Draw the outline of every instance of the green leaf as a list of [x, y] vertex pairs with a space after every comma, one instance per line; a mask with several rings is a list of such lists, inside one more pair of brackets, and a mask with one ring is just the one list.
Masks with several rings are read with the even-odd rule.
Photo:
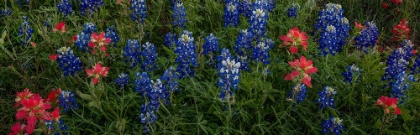
[[88, 103], [88, 104], [89, 107], [93, 107], [100, 108], [100, 104], [99, 103], [95, 101], [92, 101]]
[[91, 101], [92, 99], [93, 101], [93, 97], [92, 96], [88, 94], [84, 94], [78, 90], [76, 91], [77, 95], [78, 95], [83, 99]]
[[400, 108], [402, 113], [403, 114], [401, 114], [405, 122], [413, 120], [413, 118], [410, 114], [410, 110], [404, 108]]

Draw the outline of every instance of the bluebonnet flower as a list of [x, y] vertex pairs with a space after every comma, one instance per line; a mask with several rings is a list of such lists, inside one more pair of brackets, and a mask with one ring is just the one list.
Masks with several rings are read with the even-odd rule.
[[247, 30], [245, 29], [246, 30], [241, 30], [239, 35], [238, 35], [236, 40], [236, 44], [234, 48], [237, 55], [238, 54], [240, 56], [246, 56], [246, 52], [250, 50], [252, 46], [251, 46], [253, 34]]
[[328, 107], [334, 108], [334, 101], [333, 97], [336, 93], [336, 91], [332, 88], [328, 86], [324, 87], [323, 91], [322, 91], [318, 93], [319, 95], [319, 99], [316, 100], [317, 103], [320, 103], [320, 109], [322, 109]]
[[150, 81], [149, 75], [145, 72], [141, 72], [143, 73], [141, 75], [139, 71], [136, 75], [136, 80], [133, 82], [135, 86], [134, 87], [134, 92], [139, 92], [143, 97], [148, 94], [152, 87], [152, 85]]
[[365, 51], [367, 53], [370, 46], [374, 46], [378, 37], [378, 29], [376, 25], [372, 22], [367, 22], [365, 23], [366, 27], [361, 31], [360, 35], [355, 37], [355, 45], [357, 49]]
[[216, 58], [217, 62], [218, 63], [216, 67], [217, 69], [218, 70], [223, 67], [222, 61], [227, 59], [228, 58], [232, 58], [232, 56], [228, 49], [224, 48], [221, 50], [221, 51], [220, 55]]
[[89, 23], [85, 23], [83, 27], [84, 27], [83, 31], [84, 33], [88, 33], [91, 34], [93, 32], [97, 32], [97, 28], [93, 22], [87, 22]]
[[60, 134], [59, 130], [60, 131], [64, 131], [68, 130], [67, 126], [66, 126], [61, 118], [57, 121], [59, 122], [57, 124], [56, 121], [50, 120], [48, 120], [44, 122], [47, 127], [49, 131], [53, 131], [52, 134], [52, 135], [67, 135], [67, 133], [61, 132], [63, 134]]
[[398, 98], [398, 101], [401, 102], [404, 100], [402, 99], [408, 99], [408, 95], [405, 94], [405, 93], [408, 89], [410, 87], [410, 83], [405, 80], [407, 80], [413, 82], [414, 82], [414, 76], [411, 74], [406, 74], [406, 72], [404, 71], [400, 73], [399, 73], [395, 81], [391, 83], [391, 97], [396, 98]]
[[321, 38], [319, 40], [320, 45], [318, 49], [321, 50], [321, 54], [325, 56], [329, 53], [333, 55], [338, 52], [342, 52], [342, 46], [346, 43], [346, 39], [348, 36], [348, 32], [350, 29], [349, 22], [347, 18], [343, 15], [344, 10], [343, 12], [342, 6], [338, 4], [329, 3], [325, 5], [323, 10], [319, 12], [319, 16], [315, 25], [315, 28], [319, 31], [320, 31]]
[[130, 67], [135, 67], [138, 63], [140, 58], [138, 57], [141, 55], [139, 42], [137, 40], [133, 40], [129, 39], [128, 41], [127, 39], [127, 44], [124, 48], [124, 54], [125, 62], [128, 62], [130, 65]]
[[264, 6], [264, 3], [260, 2], [262, 1], [258, 1], [253, 4], [253, 8], [251, 17], [249, 20], [250, 25], [249, 30], [253, 35], [254, 37], [254, 39], [260, 40], [260, 38], [264, 37], [266, 33], [266, 29], [265, 28], [267, 23], [268, 15], [267, 11]]
[[296, 4], [293, 4], [289, 9], [288, 7], [287, 16], [289, 17], [293, 17], [297, 18], [298, 16]]
[[[58, 126], [60, 131], [67, 131], [68, 129], [68, 128], [64, 123], [64, 121], [60, 118], [58, 122]], [[67, 135], [67, 133], [63, 132], [57, 132], [53, 133], [53, 135]]]
[[165, 83], [166, 90], [171, 91], [179, 92], [177, 79], [179, 78], [177, 73], [174, 68], [174, 67], [171, 66], [169, 69], [165, 70], [163, 75], [160, 79]]
[[177, 41], [177, 37], [176, 34], [169, 32], [164, 36], [164, 45], [168, 47], [170, 47], [175, 46]]
[[205, 38], [204, 42], [205, 42], [203, 46], [203, 50], [202, 54], [207, 55], [211, 53], [214, 54], [216, 54], [219, 49], [219, 45], [218, 38], [213, 35], [213, 33], [209, 33], [211, 34]]
[[274, 2], [274, 0], [262, 0], [263, 5], [264, 7], [267, 11], [272, 12], [275, 7]]
[[64, 109], [62, 109], [62, 112], [66, 112], [70, 109], [74, 109], [78, 108], [78, 104], [76, 103], [76, 99], [74, 93], [70, 91], [68, 91], [62, 90], [58, 99], [59, 101], [59, 106]]
[[239, 11], [241, 15], [242, 13], [245, 17], [250, 18], [252, 13], [252, 0], [241, 0], [243, 1], [239, 3]]
[[150, 100], [150, 104], [156, 107], [157, 108], [159, 108], [160, 104], [159, 99], [165, 100], [168, 105], [170, 103], [169, 99], [170, 93], [170, 91], [167, 91], [163, 85], [160, 79], [155, 80], [157, 81], [150, 80], [151, 84], [152, 84], [152, 88], [148, 94], [148, 96]]
[[269, 55], [269, 50], [273, 45], [273, 41], [270, 39], [266, 39], [268, 40], [258, 42], [258, 43], [253, 49], [252, 56], [251, 54], [251, 59], [257, 62], [261, 62], [266, 65], [270, 63], [269, 59], [268, 61]]
[[13, 13], [12, 12], [10, 8], [6, 8], [1, 10], [0, 11], [0, 16], [4, 17], [5, 16], [9, 16]]
[[95, 13], [99, 7], [103, 5], [103, 1], [101, 0], [81, 0], [80, 9], [80, 11], [82, 15], [86, 15], [86, 13], [89, 13], [89, 15], [93, 15], [94, 11]]
[[410, 67], [411, 73], [411, 74], [415, 74], [420, 73], [420, 55], [418, 55], [414, 61], [414, 62], [411, 68]]
[[22, 24], [19, 28], [19, 32], [18, 36], [20, 37], [20, 43], [24, 45], [28, 44], [30, 42], [32, 35], [32, 34], [34, 31], [29, 24], [27, 17], [28, 16], [23, 16], [22, 19], [23, 20]]
[[120, 39], [120, 38], [116, 30], [114, 25], [110, 25], [112, 26], [107, 27], [105, 34], [105, 38], [110, 38], [111, 40], [111, 44], [113, 44], [115, 48], [117, 43]]
[[78, 47], [80, 51], [85, 50], [86, 52], [90, 50], [89, 49], [88, 45], [91, 39], [91, 34], [89, 33], [81, 32], [81, 33], [76, 35], [75, 47], [76, 46]]
[[155, 65], [158, 55], [156, 51], [155, 47], [152, 43], [146, 42], [143, 46], [141, 54], [143, 58], [142, 65], [142, 69], [145, 71], [153, 71], [155, 67], [156, 69], [156, 63]]
[[140, 23], [144, 23], [144, 20], [147, 16], [146, 12], [147, 8], [146, 4], [146, 0], [131, 0], [131, 6], [130, 8], [133, 12], [130, 17], [131, 19], [132, 20]]
[[148, 132], [149, 134], [149, 130], [147, 126], [151, 124], [155, 123], [158, 117], [158, 115], [156, 115], [158, 108], [157, 108], [149, 103], [146, 103], [142, 105], [140, 110], [141, 114], [137, 117], [139, 118], [141, 123], [144, 124], [143, 129], [143, 133], [147, 134]]
[[386, 64], [385, 73], [382, 79], [384, 81], [391, 81], [397, 80], [398, 76], [398, 74], [404, 71], [406, 71], [410, 59], [413, 54], [411, 53], [413, 46], [414, 46], [410, 40], [405, 40], [403, 44], [401, 44], [401, 48], [399, 48], [393, 51], [393, 53], [389, 56], [387, 61]]
[[341, 131], [344, 130], [344, 125], [343, 127], [342, 122], [343, 120], [338, 117], [330, 117], [330, 119], [328, 120], [323, 120], [323, 123], [320, 125], [324, 128], [320, 131], [325, 134], [332, 133], [336, 135], [342, 134], [341, 133]]
[[353, 80], [353, 75], [354, 73], [357, 77], [359, 75], [360, 69], [353, 64], [354, 65], [348, 66], [346, 66], [347, 72], [342, 72], [342, 74], [344, 77], [344, 82], [349, 82], [351, 85]]
[[237, 27], [239, 22], [239, 14], [240, 16], [239, 7], [239, 1], [237, 0], [226, 0], [225, 5], [223, 18], [224, 22], [224, 27], [228, 27], [230, 26]]
[[120, 90], [121, 89], [125, 86], [123, 85], [127, 85], [129, 80], [129, 76], [126, 74], [125, 73], [121, 73], [115, 80], [114, 82], [119, 86], [120, 86]]
[[65, 16], [66, 16], [72, 12], [72, 5], [71, 5], [69, 0], [61, 0], [57, 6], [59, 10], [59, 12], [63, 13], [64, 15]]
[[183, 32], [178, 39], [176, 44], [177, 46], [175, 52], [177, 55], [176, 59], [175, 60], [178, 64], [177, 71], [179, 74], [180, 79], [184, 78], [187, 75], [191, 76], [190, 77], [194, 76], [194, 69], [191, 69], [191, 66], [195, 67], [198, 66], [197, 60], [196, 57], [196, 48], [194, 43], [194, 39], [191, 32], [184, 30]]
[[241, 70], [250, 71], [248, 65], [248, 57], [246, 56], [237, 56], [236, 60], [241, 63], [241, 67], [240, 68]]
[[82, 70], [82, 64], [79, 58], [73, 54], [73, 51], [69, 48], [71, 47], [62, 47], [57, 50], [58, 56], [57, 60], [59, 65], [58, 65], [64, 72], [64, 76], [72, 75], [73, 76], [78, 71]]
[[294, 98], [294, 100], [300, 102], [301, 104], [306, 97], [307, 89], [305, 84], [299, 84], [295, 86], [292, 86], [292, 89], [293, 91], [289, 93], [289, 97], [293, 100]]
[[185, 9], [182, 2], [180, 0], [176, 2], [173, 6], [173, 13], [172, 18], [173, 20], [172, 25], [176, 27], [180, 27], [185, 28], [185, 24], [187, 21], [186, 16]]
[[231, 56], [230, 52], [226, 49], [224, 48], [223, 47], [222, 52], [224, 51], [226, 54], [225, 56], [221, 56], [219, 57], [223, 58], [220, 64], [222, 65], [218, 68], [219, 72], [218, 86], [222, 87], [221, 88], [221, 92], [219, 96], [222, 100], [225, 100], [227, 95], [227, 99], [235, 97], [233, 95], [232, 89], [237, 90], [239, 81], [240, 71], [240, 62], [235, 61]]

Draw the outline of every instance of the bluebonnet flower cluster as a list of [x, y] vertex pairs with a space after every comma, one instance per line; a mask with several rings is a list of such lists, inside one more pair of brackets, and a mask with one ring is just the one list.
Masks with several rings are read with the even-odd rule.
[[114, 83], [121, 87], [119, 88], [121, 89], [125, 86], [123, 85], [127, 85], [129, 80], [129, 76], [127, 74], [123, 73], [122, 73], [115, 79]]
[[259, 1], [258, 1], [253, 4], [253, 8], [251, 17], [249, 20], [250, 25], [249, 30], [253, 35], [254, 37], [254, 39], [260, 40], [260, 38], [265, 37], [266, 31], [265, 27], [266, 27], [268, 16], [267, 10], [266, 10], [263, 2]]
[[249, 18], [251, 17], [252, 9], [252, 0], [241, 0], [243, 1], [239, 3], [239, 11], [241, 15], [242, 13], [245, 17]]
[[59, 11], [60, 12], [64, 14], [64, 16], [68, 16], [66, 15], [71, 14], [72, 10], [72, 5], [70, 4], [70, 0], [61, 0], [57, 6]]
[[159, 99], [163, 99], [169, 102], [169, 95], [170, 93], [164, 89], [164, 88], [161, 81], [158, 79], [154, 82], [153, 80], [149, 80], [152, 86], [147, 89], [147, 95], [149, 99], [149, 101], [142, 105], [141, 110], [140, 108], [141, 114], [137, 117], [139, 117], [141, 123], [146, 125], [143, 126], [143, 133], [147, 133], [149, 132], [148, 125], [155, 123], [158, 117], [155, 113], [159, 110], [159, 108], [160, 104]]
[[58, 65], [64, 72], [64, 76], [72, 75], [73, 76], [78, 71], [82, 70], [82, 64], [79, 58], [73, 54], [73, 51], [69, 48], [71, 47], [62, 47], [57, 50], [58, 56], [57, 60], [59, 65]]
[[68, 129], [68, 128], [64, 123], [64, 122], [61, 118], [57, 121], [59, 122], [57, 124], [56, 122], [52, 120], [48, 121], [45, 121], [45, 125], [47, 126], [48, 130], [53, 131], [51, 130], [55, 130], [57, 131], [55, 132], [52, 132], [52, 135], [63, 135], [67, 135], [67, 133], [63, 132], [61, 132], [63, 134], [59, 134], [61, 133], [59, 132], [57, 132], [58, 130], [61, 131], [67, 131]]
[[327, 120], [323, 120], [323, 123], [320, 125], [324, 128], [321, 131], [322, 133], [327, 134], [331, 133], [337, 135], [341, 134], [341, 131], [344, 130], [344, 125], [343, 127], [342, 122], [343, 120], [338, 117], [329, 117], [331, 118]]
[[241, 63], [241, 67], [240, 68], [241, 70], [250, 71], [248, 65], [248, 57], [246, 56], [237, 56], [236, 60]]
[[259, 62], [259, 61], [266, 65], [270, 63], [269, 59], [268, 61], [269, 56], [269, 52], [268, 52], [273, 46], [274, 42], [270, 39], [266, 39], [265, 41], [261, 41], [254, 47], [252, 52], [251, 59], [257, 62]]
[[144, 124], [143, 129], [143, 133], [146, 134], [150, 132], [147, 126], [147, 125], [155, 123], [158, 117], [156, 114], [158, 110], [155, 106], [150, 104], [151, 103], [146, 103], [142, 105], [140, 110], [141, 112], [141, 114], [137, 117], [139, 118], [141, 123]]
[[191, 69], [191, 66], [195, 67], [198, 66], [197, 60], [196, 57], [196, 48], [194, 43], [194, 39], [191, 32], [184, 30], [183, 32], [178, 39], [176, 44], [177, 46], [175, 52], [177, 55], [176, 59], [175, 60], [178, 64], [177, 71], [179, 74], [180, 79], [184, 78], [187, 75], [191, 76], [190, 77], [194, 76], [194, 69]]
[[420, 73], [420, 55], [418, 55], [414, 61], [414, 62], [411, 68], [410, 67], [411, 73], [411, 74], [415, 74]]
[[140, 49], [140, 45], [138, 41], [136, 40], [129, 39], [128, 41], [127, 39], [127, 44], [124, 48], [124, 54], [125, 62], [128, 62], [130, 65], [130, 67], [135, 67], [138, 63], [140, 59], [139, 57], [141, 54]]
[[350, 29], [348, 18], [344, 17], [343, 12], [342, 6], [338, 4], [329, 3], [325, 5], [325, 9], [319, 12], [319, 16], [315, 25], [315, 27], [320, 33], [321, 37], [318, 42], [320, 43], [320, 45], [318, 49], [322, 52], [320, 53], [325, 56], [329, 53], [333, 55], [338, 52], [342, 52], [342, 46], [346, 43], [346, 39], [348, 36], [348, 32]]
[[234, 48], [236, 53], [238, 56], [237, 60], [241, 62], [241, 70], [244, 70], [249, 71], [248, 64], [247, 60], [248, 60], [247, 52], [251, 50], [252, 46], [252, 44], [251, 46], [253, 34], [247, 30], [245, 29], [246, 30], [241, 30], [239, 35], [238, 35], [236, 40], [236, 44]]
[[177, 79], [179, 78], [177, 73], [174, 68], [174, 67], [171, 66], [169, 69], [165, 70], [163, 75], [160, 79], [165, 83], [165, 88], [166, 90], [171, 91], [179, 92]]
[[209, 33], [211, 34], [205, 38], [205, 42], [203, 46], [203, 50], [202, 54], [207, 55], [213, 53], [211, 54], [216, 54], [219, 49], [219, 45], [218, 38], [213, 35], [213, 33]]
[[288, 7], [287, 16], [289, 17], [293, 17], [297, 18], [298, 16], [296, 4], [293, 4], [289, 9]]
[[112, 26], [107, 27], [105, 34], [106, 39], [107, 38], [110, 38], [111, 39], [111, 43], [109, 43], [114, 45], [112, 46], [116, 47], [117, 42], [121, 39], [120, 38], [116, 30], [114, 25], [110, 25]]
[[20, 38], [20, 43], [24, 45], [26, 45], [30, 42], [32, 35], [32, 34], [34, 31], [31, 27], [28, 21], [28, 20], [27, 16], [23, 16], [22, 19], [23, 20], [22, 24], [19, 28], [19, 32], [18, 35]]
[[76, 103], [76, 99], [74, 93], [70, 91], [68, 91], [62, 90], [58, 99], [59, 101], [59, 106], [64, 109], [62, 109], [62, 112], [66, 112], [70, 109], [74, 109], [78, 108], [78, 104]]
[[404, 100], [402, 99], [408, 99], [408, 95], [405, 94], [405, 93], [408, 89], [410, 87], [410, 83], [405, 80], [407, 80], [413, 82], [414, 82], [414, 76], [411, 74], [406, 74], [406, 72], [404, 71], [400, 73], [399, 73], [395, 81], [391, 83], [391, 97], [398, 98], [398, 101], [401, 102]]
[[384, 81], [390, 81], [397, 80], [399, 73], [401, 73], [407, 69], [407, 64], [408, 66], [410, 58], [413, 54], [411, 53], [413, 46], [414, 46], [410, 40], [405, 40], [403, 44], [401, 44], [401, 48], [399, 48], [393, 51], [393, 52], [388, 58], [386, 65], [385, 73], [382, 79]]
[[226, 0], [225, 5], [223, 18], [224, 22], [224, 27], [228, 27], [230, 26], [237, 27], [239, 22], [239, 14], [240, 16], [239, 7], [239, 1], [237, 0]]
[[274, 0], [262, 0], [263, 5], [266, 10], [270, 12], [272, 12], [273, 11], [275, 7], [274, 2]]
[[86, 13], [89, 13], [89, 15], [93, 15], [94, 11], [95, 13], [99, 7], [103, 5], [103, 1], [101, 0], [81, 0], [80, 9], [80, 11], [82, 15], [86, 15]]
[[239, 81], [240, 71], [240, 62], [234, 61], [236, 60], [232, 58], [230, 53], [228, 49], [223, 48], [222, 51], [222, 55], [219, 57], [223, 58], [221, 62], [219, 67], [217, 69], [219, 72], [218, 86], [220, 86], [222, 90], [219, 96], [222, 100], [225, 100], [227, 95], [227, 99], [233, 97], [233, 94], [232, 89], [237, 90]]
[[91, 22], [87, 22], [89, 23], [85, 23], [83, 27], [84, 27], [83, 31], [79, 34], [76, 35], [76, 39], [75, 44], [79, 49], [80, 50], [85, 50], [86, 52], [90, 50], [89, 49], [88, 45], [91, 39], [91, 36], [92, 32], [96, 32], [97, 31], [97, 27]]
[[7, 8], [0, 10], [0, 16], [4, 17], [5, 16], [10, 16], [12, 12], [10, 8]]
[[177, 37], [175, 33], [168, 32], [164, 37], [164, 45], [168, 47], [170, 47], [175, 46], [177, 41]]
[[367, 53], [370, 46], [374, 46], [378, 37], [378, 29], [376, 25], [372, 22], [367, 22], [365, 23], [366, 27], [361, 31], [360, 35], [355, 37], [355, 45], [357, 49], [365, 51]]
[[349, 66], [346, 66], [347, 72], [342, 72], [342, 74], [344, 77], [344, 82], [350, 82], [348, 83], [352, 84], [353, 78], [353, 74], [357, 75], [357, 76], [359, 75], [360, 69], [353, 64], [354, 65]]
[[305, 84], [299, 84], [293, 87], [292, 85], [292, 89], [293, 91], [289, 93], [289, 97], [301, 103], [303, 102], [303, 101], [306, 97], [307, 89]]
[[319, 99], [316, 100], [317, 103], [320, 103], [320, 109], [321, 109], [325, 108], [330, 107], [334, 108], [334, 102], [333, 95], [337, 94], [336, 93], [336, 91], [332, 88], [328, 86], [324, 87], [323, 91], [322, 91], [318, 93], [319, 95]]
[[89, 23], [85, 23], [83, 27], [84, 27], [84, 28], [83, 32], [91, 34], [93, 32], [97, 32], [97, 28], [93, 22], [87, 22]]
[[149, 76], [146, 72], [142, 72], [140, 75], [139, 71], [136, 75], [136, 80], [133, 82], [135, 86], [134, 87], [134, 92], [138, 92], [144, 97], [147, 93], [152, 88], [152, 84], [151, 84]]
[[155, 48], [154, 44], [147, 42], [143, 45], [142, 46], [142, 50], [141, 54], [143, 58], [142, 65], [142, 69], [145, 71], [153, 71], [155, 67], [156, 69], [156, 64], [155, 64], [157, 60], [158, 55]]
[[173, 20], [172, 25], [176, 27], [180, 27], [185, 28], [185, 24], [187, 21], [186, 17], [185, 8], [183, 5], [183, 4], [180, 0], [176, 2], [173, 6], [173, 14], [172, 16]]
[[146, 12], [147, 8], [146, 4], [146, 0], [131, 0], [131, 6], [130, 8], [133, 12], [130, 17], [131, 19], [132, 20], [140, 23], [144, 23], [144, 20], [147, 16]]

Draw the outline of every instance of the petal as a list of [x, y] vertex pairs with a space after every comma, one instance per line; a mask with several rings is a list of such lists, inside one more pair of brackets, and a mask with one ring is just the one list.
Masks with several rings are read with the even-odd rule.
[[311, 77], [307, 75], [302, 79], [302, 82], [307, 86], [311, 88], [312, 87], [311, 82]]
[[93, 78], [93, 83], [96, 85], [99, 81], [99, 79], [97, 78]]
[[308, 69], [304, 72], [307, 74], [317, 73], [315, 72], [317, 72], [317, 68], [315, 67], [313, 67]]
[[107, 50], [106, 46], [100, 46], [100, 50], [104, 52]]
[[292, 54], [296, 54], [298, 51], [298, 47], [294, 46], [291, 46], [289, 49]]
[[394, 114], [399, 115], [403, 113], [401, 111], [400, 108], [395, 108], [394, 113]]

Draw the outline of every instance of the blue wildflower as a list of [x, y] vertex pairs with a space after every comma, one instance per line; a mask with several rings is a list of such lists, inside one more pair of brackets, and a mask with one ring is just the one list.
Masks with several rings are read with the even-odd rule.
[[378, 38], [378, 29], [376, 25], [372, 22], [367, 22], [365, 23], [366, 27], [361, 31], [360, 35], [355, 37], [355, 45], [357, 49], [365, 51], [367, 54], [369, 47], [370, 47], [375, 45], [376, 41]]
[[237, 61], [241, 63], [241, 67], [240, 68], [241, 70], [250, 71], [248, 65], [248, 57], [246, 56], [238, 56], [236, 59]]
[[267, 11], [272, 12], [273, 11], [275, 7], [274, 2], [274, 0], [262, 0], [264, 6]]
[[63, 13], [64, 15], [65, 16], [66, 16], [72, 12], [72, 5], [71, 5], [69, 0], [61, 0], [57, 6], [59, 10], [59, 12]]
[[114, 82], [119, 86], [120, 86], [120, 90], [121, 89], [125, 86], [123, 85], [127, 85], [129, 80], [129, 76], [126, 74], [125, 73], [121, 73], [115, 80]]
[[237, 27], [239, 22], [239, 14], [240, 16], [239, 7], [239, 1], [237, 0], [226, 0], [226, 5], [224, 9], [224, 13], [223, 17], [224, 23], [224, 27], [228, 27], [230, 26]]
[[258, 42], [258, 44], [254, 47], [252, 52], [251, 59], [255, 61], [256, 62], [261, 62], [266, 65], [270, 63], [269, 59], [268, 61], [269, 56], [269, 52], [268, 52], [273, 45], [273, 41], [270, 39], [266, 39], [268, 40]]
[[240, 56], [246, 56], [247, 51], [249, 51], [250, 50], [252, 45], [251, 46], [253, 34], [247, 30], [245, 29], [246, 30], [241, 30], [239, 35], [238, 35], [236, 40], [236, 44], [234, 48], [237, 55], [238, 54]]
[[143, 58], [142, 65], [142, 69], [145, 71], [153, 71], [155, 67], [156, 69], [156, 64], [155, 64], [157, 60], [158, 54], [157, 54], [155, 46], [151, 43], [147, 42], [141, 47], [143, 47], [142, 50], [141, 54]]
[[7, 8], [0, 10], [0, 16], [4, 17], [5, 16], [10, 16], [12, 13], [11, 9], [7, 7]]
[[159, 99], [165, 100], [167, 103], [168, 104], [170, 103], [169, 99], [170, 93], [170, 91], [167, 91], [163, 85], [160, 79], [155, 80], [157, 81], [150, 80], [152, 87], [149, 93], [148, 92], [149, 101], [150, 99], [150, 104], [156, 107], [157, 108], [159, 108], [160, 104]]
[[107, 38], [110, 38], [111, 40], [111, 45], [112, 43], [115, 48], [117, 43], [120, 39], [120, 37], [119, 37], [114, 25], [110, 25], [112, 26], [107, 27], [105, 34], [106, 39]]
[[164, 45], [168, 47], [170, 47], [175, 46], [177, 41], [177, 37], [176, 34], [169, 32], [164, 36]]
[[320, 98], [315, 101], [318, 103], [320, 103], [320, 109], [322, 109], [328, 107], [334, 108], [334, 101], [333, 97], [336, 93], [336, 91], [332, 88], [328, 86], [324, 87], [323, 91], [322, 91], [318, 93], [319, 97]]
[[20, 43], [24, 45], [26, 45], [30, 42], [32, 35], [32, 34], [34, 31], [31, 27], [28, 21], [27, 16], [22, 16], [22, 21], [23, 21], [21, 26], [19, 27], [19, 31], [18, 35], [20, 38]]
[[135, 85], [134, 88], [134, 92], [139, 92], [143, 97], [149, 93], [151, 89], [152, 85], [150, 81], [149, 75], [145, 72], [144, 73], [143, 71], [141, 75], [139, 72], [136, 74], [136, 78], [134, 82], [132, 83]]
[[321, 44], [320, 45], [318, 49], [321, 51], [320, 53], [325, 56], [329, 53], [333, 55], [334, 56], [337, 52], [341, 52], [342, 50], [342, 46], [346, 43], [346, 39], [348, 36], [348, 32], [350, 29], [349, 22], [347, 18], [343, 15], [344, 10], [343, 12], [342, 6], [338, 4], [329, 3], [325, 5], [323, 10], [319, 12], [319, 16], [315, 25], [315, 28], [320, 32], [321, 38], [317, 41]]
[[130, 8], [133, 12], [130, 17], [131, 19], [132, 20], [140, 23], [144, 23], [144, 20], [147, 16], [146, 12], [147, 8], [146, 4], [146, 0], [133, 0], [129, 3], [131, 3], [131, 7]]
[[250, 18], [252, 13], [252, 0], [241, 0], [243, 1], [239, 3], [239, 11], [241, 15], [242, 13], [245, 17]]
[[176, 27], [180, 27], [185, 28], [185, 24], [187, 21], [186, 16], [185, 9], [182, 2], [181, 1], [177, 1], [176, 4], [173, 5], [173, 13], [172, 18], [173, 20], [172, 25]]
[[139, 56], [141, 55], [139, 42], [137, 40], [133, 40], [129, 39], [128, 41], [127, 39], [127, 44], [124, 48], [124, 54], [125, 62], [129, 63], [130, 65], [130, 67], [135, 67], [138, 63], [140, 59]]
[[253, 8], [251, 17], [249, 20], [250, 25], [249, 30], [253, 35], [254, 37], [252, 38], [257, 39], [258, 42], [260, 39], [260, 38], [264, 37], [266, 33], [266, 29], [265, 28], [267, 24], [268, 15], [267, 11], [264, 6], [264, 3], [260, 2], [262, 1], [258, 1], [253, 4]]
[[221, 92], [219, 96], [223, 101], [227, 98], [229, 99], [234, 97], [233, 94], [232, 89], [237, 90], [239, 81], [240, 69], [240, 65], [241, 63], [236, 61], [232, 58], [230, 53], [227, 49], [223, 48], [222, 51], [226, 53], [224, 57], [222, 52], [222, 54], [221, 58], [223, 58], [220, 64], [220, 67], [218, 67], [219, 73], [218, 86], [222, 87], [221, 88]]
[[409, 87], [410, 87], [410, 83], [405, 80], [408, 80], [414, 83], [414, 76], [411, 74], [409, 75], [408, 76], [404, 70], [403, 72], [399, 73], [395, 81], [391, 83], [391, 97], [398, 98], [398, 101], [401, 102], [404, 100], [402, 99], [408, 99], [408, 95], [405, 94]]
[[59, 101], [59, 106], [64, 109], [62, 109], [62, 112], [66, 112], [70, 109], [74, 109], [78, 108], [78, 104], [76, 103], [76, 99], [74, 93], [70, 91], [66, 91], [62, 90], [58, 99]]
[[73, 54], [73, 51], [69, 48], [71, 47], [62, 47], [57, 50], [58, 56], [57, 60], [59, 65], [58, 65], [64, 72], [64, 76], [72, 75], [73, 76], [78, 71], [82, 70], [82, 64], [79, 58]]
[[389, 56], [387, 61], [386, 64], [385, 73], [382, 79], [384, 81], [393, 81], [397, 79], [399, 74], [406, 70], [410, 59], [413, 54], [411, 53], [413, 46], [414, 46], [410, 40], [405, 40], [403, 44], [401, 44], [401, 48], [399, 48], [393, 51], [393, 53]]
[[211, 53], [214, 54], [216, 54], [219, 49], [219, 45], [218, 38], [213, 35], [213, 33], [209, 33], [211, 34], [205, 38], [204, 42], [205, 42], [203, 46], [203, 50], [202, 54], [207, 55]]
[[157, 108], [149, 103], [146, 103], [142, 105], [140, 110], [141, 114], [137, 117], [139, 118], [141, 123], [144, 124], [143, 129], [143, 133], [147, 134], [148, 132], [149, 134], [149, 130], [147, 126], [151, 124], [155, 123], [158, 117], [158, 115], [156, 115], [158, 108]]
[[360, 69], [353, 64], [354, 65], [349, 66], [346, 66], [347, 72], [342, 72], [342, 74], [344, 77], [344, 82], [349, 82], [351, 85], [353, 80], [353, 75], [354, 73], [357, 77], [359, 75]]
[[163, 75], [160, 79], [165, 83], [166, 90], [171, 91], [179, 92], [177, 79], [179, 78], [177, 73], [174, 68], [174, 67], [171, 66], [169, 69], [165, 70]]
[[293, 17], [297, 18], [298, 16], [296, 4], [293, 4], [289, 9], [288, 7], [287, 16], [289, 17]]
[[[68, 128], [64, 123], [64, 121], [60, 118], [58, 122], [58, 125], [56, 125], [60, 128], [59, 129], [61, 132], [56, 132], [52, 134], [54, 135], [67, 135], [67, 133], [61, 131], [67, 131], [68, 129]], [[58, 131], [58, 128], [56, 128], [57, 129]]]
[[85, 50], [87, 52], [89, 49], [88, 45], [91, 39], [91, 34], [89, 33], [81, 32], [81, 33], [76, 35], [75, 47], [76, 46], [78, 47], [80, 51]]
[[82, 15], [86, 15], [87, 12], [88, 14], [92, 16], [94, 12], [96, 12], [99, 7], [103, 5], [103, 1], [101, 0], [81, 0], [80, 9], [80, 11]]
[[[52, 135], [66, 135], [68, 134], [61, 131], [66, 131], [68, 129], [66, 125], [64, 123], [62, 119], [61, 118], [57, 121], [49, 120], [47, 120], [44, 122], [47, 127], [49, 131], [52, 131]], [[61, 133], [63, 134], [60, 134]]]
[[414, 62], [411, 68], [410, 67], [411, 73], [411, 74], [415, 74], [420, 73], [420, 55], [418, 55], [414, 61]]
[[93, 22], [87, 22], [89, 23], [85, 23], [83, 27], [84, 27], [83, 31], [84, 33], [88, 33], [91, 34], [93, 32], [97, 32], [97, 28]]
[[294, 100], [300, 102], [301, 104], [306, 97], [307, 89], [305, 84], [299, 84], [295, 86], [292, 86], [292, 89], [293, 91], [289, 93], [289, 97], [293, 100], [294, 98]]
[[194, 43], [194, 39], [191, 32], [184, 30], [183, 32], [178, 39], [176, 44], [177, 46], [175, 52], [177, 55], [176, 59], [175, 60], [178, 64], [177, 71], [179, 74], [180, 79], [185, 77], [187, 75], [191, 76], [190, 77], [194, 76], [194, 69], [191, 69], [191, 66], [195, 67], [198, 66], [197, 60], [196, 57], [196, 48]]
[[330, 119], [328, 120], [323, 120], [323, 123], [320, 125], [324, 128], [320, 131], [325, 134], [332, 133], [336, 135], [342, 134], [341, 133], [341, 131], [344, 130], [344, 125], [343, 127], [342, 122], [343, 120], [338, 117], [330, 117]]

